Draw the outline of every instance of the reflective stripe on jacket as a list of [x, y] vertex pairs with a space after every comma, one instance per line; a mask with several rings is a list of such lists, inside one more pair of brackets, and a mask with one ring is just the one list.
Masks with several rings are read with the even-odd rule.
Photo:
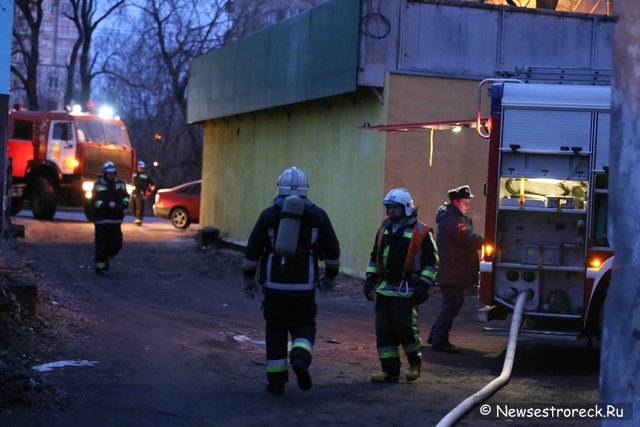
[[418, 221], [414, 217], [408, 219], [393, 233], [393, 225], [390, 220], [385, 220], [377, 233], [367, 272], [377, 274], [381, 280], [376, 292], [387, 296], [412, 297], [417, 280], [423, 277], [430, 282], [434, 281], [438, 263], [438, 255], [432, 231], [426, 224]]

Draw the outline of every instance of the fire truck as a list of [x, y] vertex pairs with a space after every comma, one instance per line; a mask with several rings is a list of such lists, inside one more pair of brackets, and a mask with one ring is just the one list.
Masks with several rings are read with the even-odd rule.
[[[490, 80], [480, 83], [478, 99], [478, 133], [489, 141], [489, 158], [486, 188], [486, 207], [485, 244], [481, 258], [479, 296], [486, 306], [481, 312], [480, 320], [504, 319], [513, 312], [516, 298], [522, 291], [529, 294], [523, 311], [524, 320], [520, 335], [558, 339], [577, 339], [583, 337], [598, 337], [601, 331], [602, 308], [610, 282], [614, 255], [607, 236], [607, 224], [611, 91], [609, 86], [554, 84], [532, 84], [511, 80]], [[491, 102], [489, 121], [482, 122], [480, 113], [482, 89], [488, 89]], [[504, 328], [485, 327], [484, 332], [490, 334], [504, 334]]]
[[91, 220], [91, 213], [88, 201], [94, 183], [100, 176], [102, 163], [108, 160], [117, 165], [119, 178], [128, 181], [133, 173], [135, 160], [135, 153], [131, 146], [126, 126], [120, 119], [77, 111], [29, 111], [18, 109], [9, 112], [7, 155], [11, 159], [12, 171], [11, 204], [11, 213], [15, 214], [23, 208], [25, 203], [29, 204], [35, 218], [46, 220], [54, 218], [58, 206], [84, 207], [87, 218]]

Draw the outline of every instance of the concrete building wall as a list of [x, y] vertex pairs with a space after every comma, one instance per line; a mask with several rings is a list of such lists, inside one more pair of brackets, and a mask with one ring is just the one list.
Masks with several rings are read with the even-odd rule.
[[[386, 70], [395, 70], [412, 74], [452, 76], [480, 79], [497, 75], [514, 75], [517, 66], [548, 66], [566, 68], [611, 68], [611, 36], [614, 19], [608, 16], [561, 12], [551, 10], [501, 6], [483, 3], [465, 3], [447, 0], [429, 0], [411, 1], [403, 0], [374, 3], [374, 10], [370, 10], [371, 4], [365, 3], [362, 14], [358, 85], [382, 87]], [[378, 13], [388, 19], [382, 23]]]
[[384, 189], [385, 134], [357, 129], [364, 122], [384, 122], [386, 118], [386, 105], [382, 105], [375, 93], [368, 89], [361, 89], [352, 94], [225, 118], [205, 123], [201, 225], [211, 225], [220, 229], [226, 240], [244, 245], [261, 210], [269, 206], [276, 194], [276, 183], [279, 175], [285, 168], [295, 165], [306, 172], [310, 181], [309, 198], [328, 212], [341, 243], [343, 271], [349, 274], [362, 274], [366, 268], [376, 229], [381, 219], [381, 200]]

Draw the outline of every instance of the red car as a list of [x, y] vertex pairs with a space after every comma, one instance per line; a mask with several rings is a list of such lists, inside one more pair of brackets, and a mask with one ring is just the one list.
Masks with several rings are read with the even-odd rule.
[[158, 190], [155, 196], [155, 202], [153, 206], [153, 211], [155, 216], [170, 219], [172, 223], [176, 228], [185, 229], [193, 222], [199, 222], [201, 184], [201, 180], [197, 180], [179, 185], [169, 189], [162, 189]]

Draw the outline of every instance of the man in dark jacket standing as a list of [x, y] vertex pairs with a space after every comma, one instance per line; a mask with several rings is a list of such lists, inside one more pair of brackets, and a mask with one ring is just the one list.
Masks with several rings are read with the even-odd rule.
[[102, 165], [102, 177], [94, 183], [92, 192], [91, 205], [93, 210], [95, 233], [95, 273], [103, 276], [105, 271], [109, 270], [109, 261], [122, 249], [123, 241], [121, 226], [124, 216], [124, 210], [128, 207], [130, 199], [124, 182], [116, 177], [116, 167], [112, 162], [108, 161]]
[[439, 314], [431, 330], [427, 343], [431, 344], [434, 351], [450, 353], [458, 353], [461, 351], [449, 342], [449, 335], [453, 322], [463, 305], [465, 289], [478, 284], [479, 259], [477, 251], [481, 249], [485, 239], [473, 231], [472, 220], [466, 216], [470, 205], [470, 200], [473, 196], [468, 184], [448, 191], [450, 203], [445, 203], [438, 209], [436, 217], [437, 231], [436, 241], [440, 258], [440, 264], [436, 279], [440, 287], [443, 297]]
[[[322, 293], [330, 290], [339, 271], [339, 243], [327, 213], [307, 198], [309, 186], [305, 172], [295, 167], [284, 169], [278, 180], [278, 193], [271, 206], [262, 211], [249, 237], [243, 268], [244, 290], [248, 298], [253, 298], [258, 289], [255, 277], [256, 271], [260, 269], [259, 281], [264, 291], [263, 314], [266, 321], [267, 391], [276, 394], [283, 394], [288, 380], [288, 360], [296, 374], [299, 388], [307, 391], [313, 386], [309, 372], [316, 332], [316, 316], [315, 287], [319, 288]], [[319, 259], [324, 259], [325, 271], [323, 276], [319, 275]], [[287, 351], [289, 336], [291, 336], [291, 351]]]

